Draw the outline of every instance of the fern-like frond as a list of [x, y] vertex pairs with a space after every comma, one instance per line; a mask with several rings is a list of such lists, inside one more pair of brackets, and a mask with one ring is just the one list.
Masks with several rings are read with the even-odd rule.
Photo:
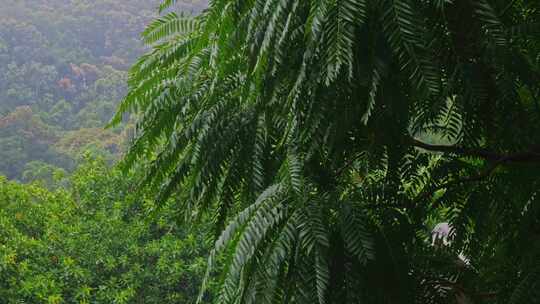
[[143, 41], [147, 44], [152, 44], [165, 39], [171, 39], [171, 36], [177, 35], [181, 36], [185, 36], [197, 31], [199, 24], [197, 18], [180, 16], [176, 12], [171, 12], [164, 16], [156, 19], [151, 23], [150, 23], [142, 34]]

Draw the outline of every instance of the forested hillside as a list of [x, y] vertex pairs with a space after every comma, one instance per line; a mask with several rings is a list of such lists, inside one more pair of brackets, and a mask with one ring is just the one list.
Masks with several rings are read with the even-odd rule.
[[[0, 174], [24, 181], [29, 181], [39, 178], [50, 179], [54, 172], [69, 171], [73, 169], [81, 152], [89, 149], [111, 160], [117, 159], [124, 147], [124, 143], [129, 127], [123, 126], [113, 130], [104, 130], [103, 127], [111, 117], [118, 102], [126, 92], [126, 72], [132, 62], [145, 51], [139, 35], [151, 19], [156, 16], [158, 1], [137, 0], [123, 1], [102, 0], [91, 1], [37, 0], [0, 0], [0, 135]], [[178, 11], [198, 13], [204, 6], [204, 1], [179, 1]]]
[[[208, 248], [205, 228], [189, 229], [180, 224], [180, 219], [175, 211], [166, 207], [158, 211], [150, 193], [145, 195], [135, 192], [139, 173], [125, 174], [111, 164], [121, 156], [132, 126], [127, 120], [112, 130], [104, 128], [114, 113], [117, 105], [126, 93], [127, 68], [146, 51], [139, 35], [149, 22], [157, 16], [158, 1], [136, 0], [123, 1], [109, 0], [74, 1], [64, 0], [0, 0], [0, 303], [190, 303], [195, 299], [205, 270], [205, 256]], [[205, 5], [205, 1], [180, 2], [174, 10], [188, 14], [199, 12]]]

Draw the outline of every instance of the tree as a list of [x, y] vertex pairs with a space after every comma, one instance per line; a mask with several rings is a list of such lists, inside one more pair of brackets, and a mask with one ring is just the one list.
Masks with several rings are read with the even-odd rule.
[[50, 164], [40, 161], [33, 161], [26, 164], [24, 170], [22, 174], [23, 181], [28, 183], [33, 182], [39, 182], [45, 187], [49, 188], [53, 188], [62, 185], [61, 181], [65, 178], [66, 174], [65, 170], [62, 169]]
[[[34, 168], [33, 161], [41, 161], [61, 168], [69, 172], [74, 168], [72, 157], [79, 160], [79, 155], [65, 155], [58, 148], [72, 139], [74, 133], [81, 128], [101, 129], [114, 113], [115, 108], [126, 92], [125, 78], [127, 67], [145, 50], [139, 39], [139, 33], [153, 17], [153, 4], [145, 0], [124, 1], [104, 0], [90, 2], [54, 0], [6, 0], [0, 2], [0, 65], [3, 69], [0, 73], [0, 121], [5, 117], [14, 117], [13, 113], [20, 113], [20, 107], [30, 107], [35, 120], [41, 121], [38, 130], [27, 130], [21, 123], [7, 129], [0, 125], [0, 154], [4, 161], [0, 161], [0, 171], [11, 179], [26, 180], [23, 175], [27, 165]], [[110, 158], [118, 158], [121, 152], [119, 141], [114, 145], [108, 145], [115, 150]], [[38, 137], [46, 134], [45, 130], [54, 130], [54, 139]], [[86, 135], [104, 133], [81, 130]], [[95, 150], [100, 150], [99, 145], [94, 145]], [[88, 142], [97, 141], [87, 137]], [[121, 125], [117, 130], [120, 134]]]
[[0, 116], [0, 160], [0, 174], [3, 174], [12, 179], [21, 178], [27, 164], [33, 160], [56, 165], [65, 168], [72, 168], [72, 159], [61, 155], [54, 147], [54, 143], [58, 141], [58, 133], [56, 129], [48, 125], [27, 106], [18, 107], [12, 112], [5, 116]]
[[[190, 230], [179, 226], [174, 213], [167, 206], [160, 212], [150, 212], [155, 207], [150, 199], [138, 195], [131, 190], [135, 185], [133, 176], [126, 176], [116, 169], [110, 169], [99, 159], [86, 158], [85, 162], [62, 184], [55, 184], [56, 191], [48, 190], [37, 184], [16, 184], [0, 176], [0, 297], [3, 303], [193, 303], [205, 269], [205, 261], [202, 257], [207, 250], [203, 226]], [[31, 167], [42, 167], [29, 174], [48, 174], [46, 165], [34, 163]], [[145, 216], [153, 213], [152, 220]]]
[[[149, 189], [157, 189], [159, 202], [174, 196], [179, 210], [187, 219], [212, 214], [217, 234], [214, 250], [209, 259], [210, 268], [221, 271], [221, 291], [216, 303], [465, 303], [518, 303], [539, 301], [540, 263], [540, 205], [538, 191], [540, 184], [540, 107], [539, 38], [540, 4], [536, 1], [482, 1], [332, 0], [255, 1], [216, 0], [199, 17], [189, 18], [170, 12], [152, 22], [142, 35], [153, 48], [130, 70], [129, 91], [112, 123], [120, 122], [123, 112], [140, 112], [136, 137], [123, 163], [128, 169], [146, 158], [152, 161], [144, 182]], [[443, 221], [452, 223], [454, 238], [449, 246], [431, 246], [430, 228]], [[470, 258], [470, 265], [455, 262], [459, 253]], [[162, 11], [177, 1], [163, 1]]]

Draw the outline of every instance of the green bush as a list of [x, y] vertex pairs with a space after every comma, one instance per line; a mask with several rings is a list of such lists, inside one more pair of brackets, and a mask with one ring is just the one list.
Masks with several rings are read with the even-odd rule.
[[149, 214], [154, 207], [153, 202], [135, 194], [132, 178], [123, 176], [117, 169], [108, 169], [103, 161], [87, 160], [69, 180], [69, 185], [53, 192], [36, 184], [22, 185], [0, 177], [0, 297], [3, 303], [190, 303], [196, 296], [205, 268], [205, 258], [206, 248], [202, 229], [188, 231], [178, 226], [178, 220], [166, 205], [160, 212]]

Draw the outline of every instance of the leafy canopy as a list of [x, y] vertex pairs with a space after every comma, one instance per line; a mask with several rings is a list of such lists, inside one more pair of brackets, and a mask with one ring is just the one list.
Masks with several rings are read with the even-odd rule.
[[[213, 0], [207, 10], [195, 18], [169, 12], [149, 25], [142, 37], [154, 48], [134, 65], [129, 76], [129, 91], [112, 123], [119, 122], [126, 111], [139, 113], [135, 140], [123, 163], [129, 169], [144, 159], [152, 160], [143, 184], [159, 193], [160, 202], [172, 196], [186, 219], [213, 215], [217, 236], [208, 271], [219, 270], [221, 289], [217, 303], [465, 303], [516, 303], [539, 298], [540, 252], [539, 242], [540, 130], [540, 44], [539, 37], [540, 7], [538, 1], [466, 0], [461, 1], [359, 0]], [[432, 245], [428, 230], [442, 221], [451, 223], [453, 229], [451, 245]], [[160, 8], [163, 12], [176, 1], [165, 1]]]
[[[144, 216], [154, 207], [151, 199], [133, 194], [134, 177], [126, 176], [116, 169], [108, 169], [104, 161], [87, 158], [85, 162], [67, 180], [66, 187], [51, 191], [36, 184], [20, 184], [8, 181], [0, 175], [0, 298], [3, 303], [46, 303], [50, 304], [71, 303], [194, 303], [205, 271], [205, 260], [203, 256], [207, 251], [206, 242], [192, 231], [179, 226], [174, 210], [166, 208], [150, 220]], [[197, 232], [203, 234], [204, 229], [197, 228]]]

